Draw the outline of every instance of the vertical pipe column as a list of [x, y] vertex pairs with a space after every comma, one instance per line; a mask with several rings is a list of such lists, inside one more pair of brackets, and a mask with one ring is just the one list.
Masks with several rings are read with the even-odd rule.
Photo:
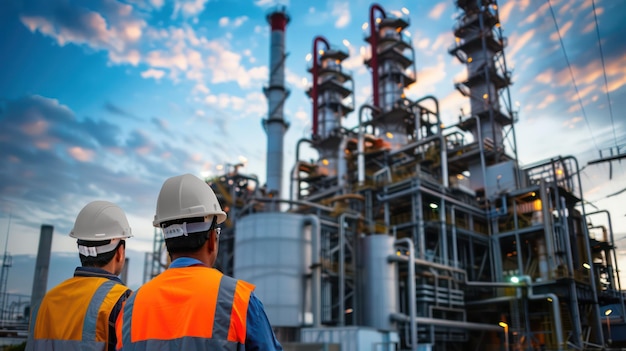
[[263, 121], [263, 126], [268, 136], [267, 145], [267, 155], [266, 159], [267, 163], [267, 192], [272, 193], [275, 198], [281, 199], [282, 184], [283, 150], [284, 134], [290, 125], [285, 121], [283, 113], [283, 106], [288, 94], [284, 84], [285, 80], [285, 29], [289, 19], [284, 8], [279, 8], [267, 15], [267, 19], [271, 27], [270, 62], [269, 86], [264, 89], [265, 96], [268, 100], [268, 118]]
[[51, 253], [51, 249], [53, 233], [53, 225], [41, 225], [40, 233], [40, 237], [34, 275], [31, 296], [31, 310], [34, 306], [38, 306], [41, 302], [47, 290], [47, 285], [49, 265]]

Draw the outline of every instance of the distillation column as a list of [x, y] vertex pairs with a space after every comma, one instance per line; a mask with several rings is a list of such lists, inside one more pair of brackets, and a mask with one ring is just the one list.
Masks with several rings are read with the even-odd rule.
[[[515, 189], [521, 185], [517, 171], [517, 149], [513, 124], [514, 120], [508, 88], [511, 84], [510, 73], [507, 69], [504, 51], [506, 40], [501, 33], [497, 2], [494, 0], [478, 1], [456, 0], [456, 4], [463, 12], [454, 28], [455, 44], [448, 51], [467, 67], [467, 80], [455, 84], [456, 89], [470, 99], [471, 112], [469, 116], [464, 116], [458, 128], [471, 132], [480, 151], [465, 159], [471, 174], [470, 185], [474, 191], [484, 191], [486, 198], [493, 198], [497, 193]], [[506, 143], [512, 148], [513, 158], [505, 153], [505, 136], [513, 138]], [[506, 127], [511, 127], [512, 134], [503, 132]], [[489, 167], [500, 163], [501, 167]], [[509, 112], [502, 112], [503, 107]]]
[[312, 75], [313, 84], [306, 94], [312, 99], [313, 112], [312, 117], [312, 143], [319, 153], [319, 159], [317, 163], [317, 174], [325, 176], [339, 176], [340, 183], [346, 171], [339, 171], [345, 169], [344, 150], [346, 145], [342, 146], [342, 141], [344, 137], [341, 127], [341, 119], [354, 110], [353, 83], [351, 75], [343, 70], [342, 63], [349, 56], [346, 51], [331, 47], [324, 37], [316, 37], [313, 44], [312, 63], [309, 71]]
[[[388, 145], [390, 149], [396, 149], [408, 143], [408, 130], [406, 121], [410, 116], [410, 102], [405, 99], [404, 89], [416, 81], [415, 77], [414, 50], [410, 39], [405, 30], [409, 25], [408, 10], [403, 9], [400, 16], [390, 13], [386, 13], [380, 5], [374, 4], [370, 7], [369, 24], [365, 28], [369, 30], [365, 39], [371, 46], [371, 58], [365, 61], [366, 65], [372, 69], [373, 106], [379, 110], [372, 123], [378, 130], [377, 136], [383, 139]], [[380, 16], [375, 16], [377, 11]]]
[[276, 198], [281, 198], [283, 165], [283, 149], [284, 135], [289, 126], [283, 115], [283, 107], [289, 93], [285, 86], [285, 62], [286, 58], [285, 47], [285, 31], [289, 18], [284, 7], [279, 7], [267, 16], [267, 20], [271, 26], [270, 59], [269, 85], [264, 88], [264, 93], [268, 101], [268, 118], [263, 120], [263, 125], [268, 137], [266, 162], [267, 160], [267, 193]]

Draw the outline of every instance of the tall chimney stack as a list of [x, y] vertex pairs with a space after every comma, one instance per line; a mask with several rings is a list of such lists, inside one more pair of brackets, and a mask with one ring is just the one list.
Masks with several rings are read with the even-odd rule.
[[268, 14], [267, 19], [271, 27], [269, 85], [264, 88], [264, 93], [268, 101], [268, 118], [263, 120], [263, 126], [268, 136], [267, 149], [267, 193], [278, 199], [281, 199], [283, 164], [283, 150], [284, 134], [290, 125], [284, 120], [283, 108], [289, 92], [285, 87], [285, 61], [286, 57], [285, 48], [285, 29], [289, 19], [284, 6], [279, 6]]
[[53, 232], [53, 225], [43, 225], [41, 226], [39, 243], [33, 282], [31, 297], [31, 308], [40, 304], [46, 292], [51, 251]]

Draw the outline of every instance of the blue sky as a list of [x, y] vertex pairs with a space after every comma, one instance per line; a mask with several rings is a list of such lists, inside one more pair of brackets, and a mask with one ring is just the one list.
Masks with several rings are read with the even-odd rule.
[[[257, 175], [264, 184], [266, 138], [260, 120], [267, 117], [267, 103], [261, 88], [268, 82], [269, 28], [265, 16], [272, 5], [285, 4], [291, 19], [286, 32], [286, 78], [291, 94], [285, 107], [285, 117], [291, 124], [285, 136], [285, 174], [293, 166], [297, 139], [310, 136], [311, 106], [304, 92], [310, 81], [305, 58], [311, 50], [314, 36], [322, 35], [333, 45], [342, 46], [346, 38], [351, 56], [344, 64], [354, 74], [356, 107], [371, 99], [371, 77], [363, 62], [361, 47], [366, 47], [361, 25], [368, 20], [369, 0], [282, 1], [256, 0], [109, 0], [87, 1], [57, 0], [9, 0], [0, 4], [0, 239], [3, 244], [9, 231], [8, 250], [14, 255], [36, 254], [40, 224], [54, 224], [53, 252], [63, 255], [75, 252], [75, 243], [67, 235], [78, 212], [89, 200], [104, 199], [118, 203], [127, 213], [135, 234], [127, 249], [134, 251], [130, 284], [140, 284], [143, 252], [151, 251], [153, 232], [151, 222], [160, 185], [167, 177], [188, 172], [200, 175], [218, 174], [220, 165], [246, 162], [243, 172]], [[503, 33], [508, 37], [507, 62], [513, 73], [512, 100], [519, 103], [519, 121], [516, 126], [519, 157], [522, 165], [561, 155], [576, 155], [581, 165], [626, 144], [626, 47], [624, 42], [626, 2], [610, 0], [535, 0], [504, 0], [499, 2]], [[409, 31], [415, 47], [418, 81], [406, 94], [412, 100], [432, 93], [439, 100], [444, 124], [456, 123], [461, 108], [469, 112], [469, 102], [454, 89], [454, 82], [462, 79], [466, 68], [447, 52], [454, 42], [452, 31], [457, 11], [452, 0], [436, 1], [391, 0], [378, 3], [388, 11], [410, 10]], [[616, 233], [626, 236], [626, 192], [610, 197], [626, 187], [626, 161], [612, 163], [611, 177], [608, 164], [588, 166], [581, 172], [586, 199], [596, 207], [611, 210]], [[548, 4], [552, 5], [572, 71], [567, 66]], [[356, 112], [344, 121], [347, 127], [356, 126]], [[70, 275], [72, 267], [59, 266], [55, 269]], [[597, 29], [601, 39], [605, 71], [602, 64]], [[599, 26], [594, 25], [594, 4]]]

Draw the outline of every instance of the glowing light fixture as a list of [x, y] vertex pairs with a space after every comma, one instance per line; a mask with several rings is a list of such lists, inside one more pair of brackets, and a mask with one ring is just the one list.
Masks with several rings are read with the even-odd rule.
[[439, 208], [438, 207], [438, 205], [434, 203], [431, 203], [429, 204], [430, 208], [435, 209]]
[[407, 8], [403, 7], [401, 10], [403, 14], [404, 13], [405, 15], [409, 15], [409, 10]]
[[520, 281], [519, 277], [515, 276], [514, 276], [510, 278], [510, 280], [512, 283], [516, 283], [516, 284], [520, 282]]
[[591, 267], [589, 264], [585, 262], [585, 263], [582, 264], [583, 267], [587, 269], [590, 269]]

